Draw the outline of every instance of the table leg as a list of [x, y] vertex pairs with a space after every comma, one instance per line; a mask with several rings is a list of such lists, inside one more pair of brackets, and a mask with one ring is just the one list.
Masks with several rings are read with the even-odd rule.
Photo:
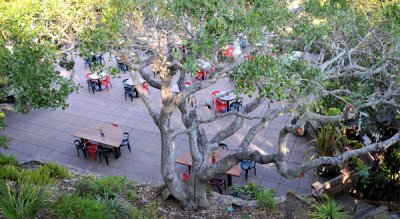
[[190, 175], [191, 170], [191, 166], [189, 165], [188, 164], [188, 169]]
[[232, 186], [232, 176], [227, 174], [228, 182], [228, 186]]
[[102, 88], [101, 83], [99, 78], [98, 81], [99, 91], [102, 91]]
[[115, 147], [114, 150], [116, 156], [115, 156], [117, 160], [120, 156], [120, 152], [119, 148]]
[[229, 101], [226, 101], [228, 105], [227, 110], [228, 113], [230, 110], [230, 105]]

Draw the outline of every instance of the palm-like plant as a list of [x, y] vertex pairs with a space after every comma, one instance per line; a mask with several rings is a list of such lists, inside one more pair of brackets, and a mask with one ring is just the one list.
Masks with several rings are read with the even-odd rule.
[[309, 214], [312, 219], [345, 219], [350, 217], [348, 213], [349, 212], [344, 211], [344, 206], [340, 204], [338, 204], [335, 200], [331, 198], [326, 195], [327, 196], [322, 196], [322, 202], [317, 204], [315, 204], [311, 205], [315, 208], [315, 211]]
[[336, 127], [332, 125], [325, 125], [320, 128], [315, 137], [315, 138], [311, 141], [316, 143], [316, 146], [312, 146], [305, 152], [305, 156], [307, 156], [311, 151], [316, 150], [316, 153], [311, 156], [310, 159], [312, 159], [316, 157], [331, 156], [331, 157], [338, 153], [343, 151], [344, 149], [345, 136], [341, 134], [340, 130]]

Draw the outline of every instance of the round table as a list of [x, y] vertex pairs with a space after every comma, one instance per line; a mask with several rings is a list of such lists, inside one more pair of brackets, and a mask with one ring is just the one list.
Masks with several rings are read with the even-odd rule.
[[200, 61], [199, 66], [202, 70], [209, 71], [210, 67], [211, 67], [211, 63], [206, 61]]
[[[127, 85], [134, 86], [134, 83], [132, 79], [128, 79], [126, 82]], [[142, 84], [147, 81], [143, 80], [145, 79], [139, 78], [139, 82]]]
[[102, 88], [100, 80], [106, 77], [108, 75], [104, 72], [100, 72], [102, 73], [93, 73], [88, 76], [88, 79], [93, 80], [97, 80], [98, 86], [99, 86], [99, 90], [102, 91]]
[[[218, 97], [218, 99], [223, 100], [221, 101], [226, 101], [228, 104], [228, 109], [226, 110], [230, 111], [230, 104], [229, 102], [237, 99], [237, 95], [232, 92], [229, 93], [223, 96]], [[224, 91], [220, 92], [223, 93], [223, 92]]]

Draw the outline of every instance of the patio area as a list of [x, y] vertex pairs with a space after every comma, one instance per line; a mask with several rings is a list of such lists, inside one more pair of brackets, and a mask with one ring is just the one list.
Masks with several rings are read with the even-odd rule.
[[[68, 100], [69, 106], [66, 110], [36, 110], [26, 114], [8, 112], [6, 117], [7, 127], [1, 134], [13, 138], [7, 150], [0, 149], [0, 153], [13, 154], [20, 160], [31, 159], [35, 157], [40, 157], [75, 166], [105, 175], [121, 175], [133, 180], [150, 181], [162, 181], [160, 170], [161, 145], [160, 134], [158, 129], [150, 117], [145, 106], [140, 98], [125, 99], [122, 80], [130, 78], [129, 74], [120, 73], [119, 77], [111, 78], [112, 88], [108, 92], [104, 90], [100, 92], [88, 92], [85, 75], [89, 70], [85, 68], [84, 60], [77, 60], [73, 80], [83, 85], [79, 92], [71, 95]], [[94, 161], [92, 157], [86, 158], [77, 156], [76, 149], [73, 142], [78, 138], [72, 136], [72, 133], [81, 128], [98, 123], [116, 123], [124, 132], [128, 132], [132, 153], [125, 146], [121, 151], [121, 156], [118, 160], [109, 155], [109, 166], [104, 162]], [[299, 193], [311, 193], [311, 183], [317, 181], [325, 181], [312, 172], [306, 173], [304, 178], [289, 180], [283, 178], [277, 173], [274, 165], [265, 165], [257, 164], [257, 176], [251, 169], [247, 182], [245, 179], [243, 170], [241, 177], [233, 177], [233, 184], [247, 184], [254, 181], [260, 186], [276, 190], [276, 195], [283, 195], [289, 190]], [[267, 153], [275, 152], [280, 129], [291, 119], [287, 114], [272, 121], [268, 128], [260, 132], [252, 142], [251, 147], [260, 149]], [[288, 152], [286, 156], [289, 168], [303, 163], [303, 154], [309, 148], [305, 145], [311, 140], [307, 137], [297, 137], [291, 134], [288, 139]], [[197, 103], [210, 98], [212, 90], [231, 90], [232, 86], [228, 79], [223, 79], [217, 84], [196, 94]], [[247, 121], [242, 129], [233, 136], [224, 141], [231, 150], [237, 147], [240, 141], [253, 122]], [[235, 118], [231, 116], [206, 125], [206, 132], [211, 135], [226, 125]], [[179, 135], [175, 143], [176, 157], [188, 152], [189, 148], [187, 138]], [[155, 106], [161, 106], [160, 97], [160, 91], [150, 88], [150, 98]], [[179, 113], [174, 113], [173, 125], [178, 128], [182, 126]], [[187, 166], [176, 164], [178, 174], [182, 172], [187, 172]], [[215, 111], [205, 108], [203, 113], [212, 115]], [[114, 62], [106, 58], [108, 65], [116, 66]], [[264, 107], [259, 107], [255, 113], [260, 113], [264, 111]], [[60, 72], [65, 76], [69, 76], [69, 72]], [[243, 102], [246, 104], [246, 97]]]

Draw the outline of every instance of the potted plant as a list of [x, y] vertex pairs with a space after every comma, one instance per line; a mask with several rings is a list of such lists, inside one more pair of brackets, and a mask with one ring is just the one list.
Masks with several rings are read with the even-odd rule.
[[104, 132], [102, 131], [104, 131], [102, 126], [101, 125], [98, 129], [102, 137], [104, 137]]
[[[344, 147], [346, 140], [345, 136], [343, 136], [338, 128], [332, 125], [325, 125], [318, 129], [315, 138], [310, 142], [315, 142], [315, 146], [311, 146], [305, 153], [304, 156], [307, 156], [310, 152], [315, 151], [315, 153], [309, 159], [313, 159], [316, 157], [332, 157], [344, 151]], [[323, 177], [329, 177], [338, 172], [338, 167], [334, 165], [328, 164], [323, 164], [317, 168], [318, 174]]]

